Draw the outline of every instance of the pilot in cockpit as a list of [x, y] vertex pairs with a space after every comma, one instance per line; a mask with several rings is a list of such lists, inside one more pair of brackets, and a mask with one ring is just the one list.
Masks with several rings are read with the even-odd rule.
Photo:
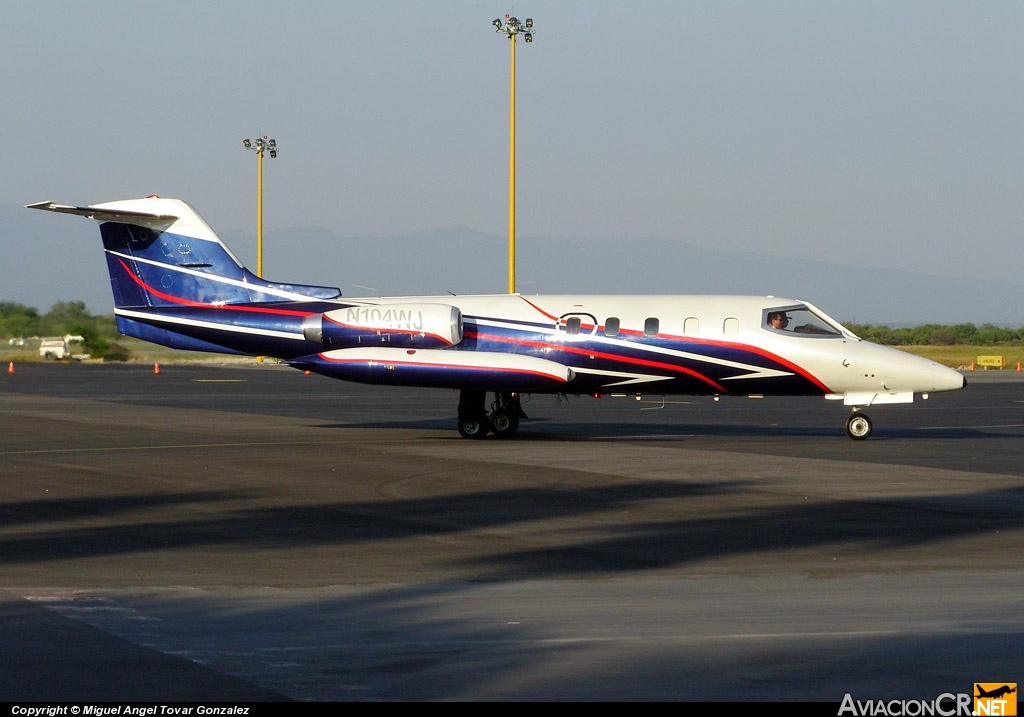
[[786, 330], [788, 326], [790, 319], [786, 312], [782, 311], [777, 311], [768, 313], [768, 324], [771, 328], [779, 330]]

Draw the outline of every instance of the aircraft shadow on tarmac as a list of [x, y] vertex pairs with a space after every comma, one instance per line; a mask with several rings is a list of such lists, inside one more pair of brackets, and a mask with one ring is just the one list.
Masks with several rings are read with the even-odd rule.
[[[721, 437], [846, 438], [841, 425], [803, 426], [774, 424], [708, 423], [699, 422], [637, 423], [624, 419], [621, 423], [555, 420], [546, 418], [524, 418], [517, 433], [510, 441], [564, 441], [651, 438]], [[992, 432], [960, 427], [932, 427], [924, 428], [884, 425], [879, 420], [869, 442], [890, 439], [967, 439], [974, 440], [1003, 437]], [[418, 419], [414, 420], [389, 420], [318, 424], [312, 427], [323, 429], [394, 429], [439, 431], [454, 439], [459, 437], [455, 430], [455, 419]]]
[[8, 527], [24, 524], [72, 519], [79, 520], [123, 514], [145, 510], [186, 506], [190, 504], [208, 504], [229, 501], [243, 500], [255, 497], [254, 491], [210, 491], [162, 494], [127, 494], [114, 497], [88, 497], [69, 499], [43, 499], [10, 503], [0, 503], [0, 525]]
[[[259, 491], [252, 491], [241, 500], [224, 492], [118, 496], [7, 503], [2, 517], [14, 515], [37, 526], [27, 533], [9, 533], [0, 539], [0, 566], [110, 555], [122, 556], [227, 545], [236, 552], [369, 545], [376, 542], [446, 536], [476, 530], [513, 529], [517, 524], [549, 521], [570, 536], [560, 545], [513, 551], [515, 540], [490, 555], [485, 547], [473, 545], [461, 560], [444, 549], [421, 559], [445, 564], [462, 563], [474, 578], [538, 578], [677, 566], [734, 556], [806, 549], [828, 545], [831, 551], [845, 545], [874, 551], [899, 550], [936, 541], [945, 542], [1024, 527], [1024, 487], [949, 494], [810, 501], [758, 508], [756, 500], [738, 515], [731, 511], [707, 518], [705, 501], [717, 495], [739, 496], [758, 487], [754, 481], [719, 482], [645, 480], [575, 488], [565, 486], [510, 488], [409, 499], [271, 505]], [[639, 505], [669, 502], [677, 519], [631, 523], [627, 517], [600, 531], [601, 536], [575, 539], [563, 520], [574, 526], [612, 514], [627, 515]], [[185, 503], [191, 519], [150, 517], [143, 522], [134, 514], [140, 505], [165, 505], [174, 516]], [[1000, 569], [1024, 566], [1024, 552], [999, 555]], [[82, 526], [81, 520], [101, 514], [106, 517], [102, 525]], [[341, 580], [352, 566], [336, 566]], [[215, 510], [209, 506], [232, 501]], [[593, 536], [591, 529], [579, 534]]]
[[[726, 557], [807, 549], [827, 545], [839, 550], [841, 545], [866, 546], [869, 553], [910, 548], [934, 542], [1020, 529], [1024, 524], [1024, 514], [1013, 514], [1012, 506], [1020, 506], [1024, 497], [1024, 488], [940, 496], [926, 496], [876, 500], [869, 506], [860, 501], [841, 500], [809, 505], [795, 505], [737, 516], [645, 523], [632, 529], [627, 526], [603, 539], [563, 549], [538, 549], [492, 556], [477, 566], [503, 574], [565, 575], [607, 570], [610, 563], [619, 569], [656, 568], [699, 563]], [[1020, 568], [1024, 560], [1009, 559]]]
[[[107, 496], [9, 501], [0, 509], [0, 524], [24, 526], [0, 535], [0, 563], [9, 575], [23, 568], [54, 576], [76, 563], [112, 573], [137, 585], [166, 585], [167, 574], [202, 585], [183, 565], [200, 565], [219, 586], [227, 575], [251, 585], [300, 584], [312, 574], [318, 585], [350, 584], [375, 569], [373, 583], [389, 587], [320, 602], [241, 610], [227, 595], [207, 608], [193, 597], [159, 596], [163, 619], [142, 622], [131, 615], [118, 624], [136, 644], [160, 643], [167, 652], [209, 644], [203, 664], [230, 674], [245, 640], [282, 640], [281, 649], [331, 642], [334, 659], [315, 680], [297, 680], [289, 669], [263, 670], [259, 683], [299, 699], [338, 699], [338, 684], [359, 683], [363, 699], [455, 699], [482, 694], [519, 699], [732, 699], [749, 693], [762, 698], [839, 700], [842, 692], [880, 679], [937, 694], [949, 688], [950, 675], [993, 674], [1022, 660], [1020, 633], [999, 629], [1012, 619], [1000, 613], [968, 635], [893, 633], [754, 641], [718, 646], [706, 641], [650, 642], [619, 659], [585, 660], [595, 641], [553, 640], [543, 627], [438, 616], [437, 605], [453, 592], [470, 592], [486, 582], [601, 577], [692, 566], [697, 576], [715, 561], [748, 557], [751, 571], [847, 575], [860, 569], [873, 573], [924, 571], [959, 550], [980, 560], [971, 569], [1010, 571], [1024, 568], [1024, 554], [1014, 542], [1024, 524], [1024, 487], [846, 500], [825, 498], [765, 506], [757, 501], [759, 481], [621, 480], [609, 485], [581, 485], [552, 474], [550, 486], [515, 487], [516, 471], [534, 471], [530, 466], [510, 466], [498, 488], [415, 498], [344, 500], [344, 487], [320, 481], [321, 500], [299, 504], [287, 488], [133, 493]], [[190, 699], [275, 699], [191, 668], [187, 673], [156, 661], [150, 669], [167, 671], [189, 686]], [[183, 699], [180, 684], [152, 679], [132, 693], [137, 667], [116, 683], [90, 680], [93, 699]], [[27, 693], [25, 682], [4, 691], [8, 699], [55, 699], [52, 679]], [[31, 635], [54, 635], [49, 615], [16, 614]], [[522, 665], [557, 665], [575, 662], [571, 677], [558, 668], [522, 681]], [[402, 559], [427, 567], [427, 579], [411, 580]], [[461, 468], [452, 460], [452, 482], [480, 472], [476, 464]], [[417, 428], [450, 428], [450, 421], [413, 421]], [[236, 636], [217, 648], [211, 636], [224, 634], [230, 624]], [[520, 527], [539, 524], [543, 529], [518, 540]], [[121, 612], [97, 611], [88, 619], [117, 619]], [[49, 674], [35, 658], [24, 662], [37, 674]], [[770, 597], [751, 597], [751, 609], [763, 608]], [[397, 474], [418, 471], [415, 456]], [[57, 662], [63, 682], [70, 685], [66, 666]], [[90, 652], [84, 669], [95, 670], [95, 659]], [[879, 602], [866, 601], [863, 611], [878, 609]], [[488, 539], [475, 541], [473, 531], [485, 531]], [[174, 631], [187, 624], [191, 632], [177, 636]], [[799, 665], [799, 680], [785, 671]], [[295, 463], [311, 455], [302, 447]], [[83, 696], [69, 687], [67, 699]]]

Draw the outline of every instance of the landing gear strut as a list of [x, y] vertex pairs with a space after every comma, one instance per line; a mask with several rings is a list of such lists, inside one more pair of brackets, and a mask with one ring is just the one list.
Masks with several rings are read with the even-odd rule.
[[521, 407], [520, 394], [512, 392], [496, 392], [490, 415], [485, 411], [486, 392], [477, 390], [461, 390], [458, 412], [458, 431], [462, 437], [483, 439], [490, 430], [499, 438], [510, 438], [517, 432], [521, 418], [526, 416]]
[[869, 437], [873, 428], [871, 419], [866, 414], [855, 412], [848, 417], [846, 424], [846, 432], [849, 438], [856, 440], [863, 440]]

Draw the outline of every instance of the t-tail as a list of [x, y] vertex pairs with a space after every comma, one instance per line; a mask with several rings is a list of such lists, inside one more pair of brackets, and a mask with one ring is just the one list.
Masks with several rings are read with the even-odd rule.
[[244, 267], [194, 209], [182, 200], [151, 197], [79, 207], [45, 202], [27, 205], [31, 208], [78, 215], [98, 220], [111, 282], [118, 328], [120, 333], [179, 349], [279, 356], [283, 358], [306, 355], [317, 350], [302, 334], [302, 320], [325, 311], [324, 303], [341, 296], [337, 288], [274, 283], [261, 279]]

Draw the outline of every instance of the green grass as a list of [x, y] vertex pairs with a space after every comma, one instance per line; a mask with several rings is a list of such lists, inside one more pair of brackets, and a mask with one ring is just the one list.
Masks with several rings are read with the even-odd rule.
[[928, 358], [941, 364], [954, 368], [969, 367], [972, 363], [976, 363], [979, 356], [1004, 356], [1006, 360], [1006, 369], [1015, 370], [1019, 361], [1024, 365], [1024, 346], [1020, 345], [988, 346], [962, 345], [950, 346], [905, 346], [893, 347], [913, 354]]

